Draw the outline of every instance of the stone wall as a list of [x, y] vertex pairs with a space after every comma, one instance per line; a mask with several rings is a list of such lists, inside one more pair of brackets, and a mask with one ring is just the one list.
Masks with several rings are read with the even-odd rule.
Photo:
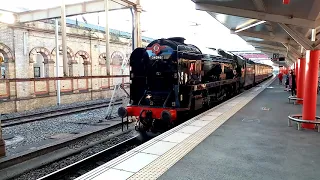
[[[55, 77], [55, 65], [56, 61], [54, 24], [46, 22], [33, 22], [19, 25], [9, 26], [0, 23], [0, 55], [4, 56], [6, 75], [5, 79], [0, 79], [0, 109], [1, 113], [6, 113], [29, 110], [48, 106], [52, 106], [56, 104], [56, 83], [54, 80], [46, 81], [38, 81], [10, 82], [6, 79], [19, 78], [35, 78], [34, 68], [35, 60], [35, 55], [40, 54], [43, 59], [43, 63], [44, 73], [44, 77]], [[94, 32], [79, 28], [67, 27], [68, 65], [69, 76], [78, 76], [82, 74], [86, 76], [97, 76], [106, 75], [105, 54], [105, 42], [103, 32]], [[115, 84], [122, 82], [121, 78], [116, 79], [96, 78], [89, 78], [85, 79], [81, 79], [65, 80], [61, 81], [61, 87], [62, 95], [61, 99], [62, 103], [70, 103], [95, 99], [105, 98], [111, 95], [107, 89]], [[131, 39], [117, 37], [113, 35], [111, 38], [110, 48], [111, 70], [112, 75], [120, 75], [119, 59], [123, 59], [128, 58], [131, 52]], [[129, 74], [128, 66], [123, 74]], [[85, 73], [78, 73], [81, 67]], [[61, 38], [59, 35], [59, 42], [61, 45]], [[60, 67], [63, 61], [59, 61]], [[128, 77], [124, 81], [128, 82]], [[144, 45], [148, 44], [144, 41]]]

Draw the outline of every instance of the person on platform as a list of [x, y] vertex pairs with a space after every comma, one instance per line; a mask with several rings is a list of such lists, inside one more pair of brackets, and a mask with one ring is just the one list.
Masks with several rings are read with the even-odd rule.
[[282, 84], [283, 75], [281, 71], [278, 75], [279, 81], [279, 85], [283, 85]]
[[285, 81], [284, 79], [285, 84], [284, 82], [285, 86], [285, 91], [289, 91], [289, 74], [285, 74], [284, 77]]
[[291, 70], [291, 77], [290, 75], [291, 79], [291, 90], [292, 96], [296, 95], [296, 77], [293, 70], [292, 72]]

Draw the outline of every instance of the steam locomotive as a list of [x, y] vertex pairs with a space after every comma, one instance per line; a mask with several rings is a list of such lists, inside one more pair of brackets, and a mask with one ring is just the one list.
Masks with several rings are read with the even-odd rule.
[[165, 39], [158, 39], [153, 41], [145, 48], [138, 48], [133, 51], [130, 58], [130, 79], [131, 83], [130, 88], [130, 104], [125, 108], [118, 109], [118, 113], [121, 117], [130, 116], [138, 117], [136, 126], [136, 130], [142, 132], [163, 132], [177, 125], [179, 118], [189, 113], [195, 112], [201, 109], [212, 107], [215, 103], [220, 102], [239, 93], [245, 89], [253, 86], [272, 76], [272, 67], [267, 65], [255, 63], [252, 61], [225, 51], [219, 49], [217, 55], [211, 55], [203, 54], [199, 48], [193, 45], [183, 43], [185, 38], [177, 37]]

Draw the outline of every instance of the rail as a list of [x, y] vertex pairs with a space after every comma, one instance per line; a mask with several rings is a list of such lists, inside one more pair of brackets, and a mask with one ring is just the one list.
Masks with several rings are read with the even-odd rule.
[[106, 162], [114, 158], [106, 158], [115, 154], [122, 155], [118, 153], [124, 148], [123, 153], [125, 153], [129, 147], [136, 145], [140, 145], [142, 142], [137, 139], [138, 135], [127, 140], [122, 142], [102, 151], [84, 159], [68, 166], [52, 173], [45, 176], [37, 180], [56, 179], [69, 179], [68, 177], [72, 177], [71, 179], [80, 175], [83, 174], [83, 171], [88, 172], [95, 168], [101, 165], [96, 163], [103, 161]]
[[288, 118], [288, 126], [291, 127], [292, 125], [292, 121], [296, 122], [297, 124], [297, 129], [300, 130], [301, 130], [302, 126], [301, 128], [301, 123], [311, 124], [315, 124], [317, 128], [317, 132], [320, 132], [320, 117], [318, 116], [314, 117], [317, 119], [315, 121], [307, 120], [299, 119], [302, 118], [302, 115], [289, 115]]
[[[110, 100], [105, 102], [82, 105], [74, 107], [70, 107], [42, 112], [35, 113], [31, 114], [18, 116], [6, 118], [1, 119], [1, 128], [8, 127], [23, 124], [32, 122], [37, 121], [46, 120], [49, 118], [63, 116], [71, 114], [78, 113], [95, 109], [104, 108], [109, 106], [109, 105]], [[122, 100], [118, 100], [112, 103], [115, 105], [119, 105], [122, 104]]]

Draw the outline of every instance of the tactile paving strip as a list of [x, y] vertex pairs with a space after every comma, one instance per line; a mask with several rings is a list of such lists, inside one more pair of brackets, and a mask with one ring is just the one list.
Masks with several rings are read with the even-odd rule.
[[249, 94], [245, 94], [246, 98], [242, 99], [239, 103], [234, 106], [227, 112], [218, 117], [209, 123], [200, 130], [195, 133], [187, 138], [179, 144], [165, 153], [154, 161], [129, 178], [129, 180], [157, 179], [159, 177], [194, 148], [207, 137], [231, 117], [235, 114], [261, 92], [270, 84], [274, 81], [272, 79], [266, 82], [264, 87], [257, 90]]

